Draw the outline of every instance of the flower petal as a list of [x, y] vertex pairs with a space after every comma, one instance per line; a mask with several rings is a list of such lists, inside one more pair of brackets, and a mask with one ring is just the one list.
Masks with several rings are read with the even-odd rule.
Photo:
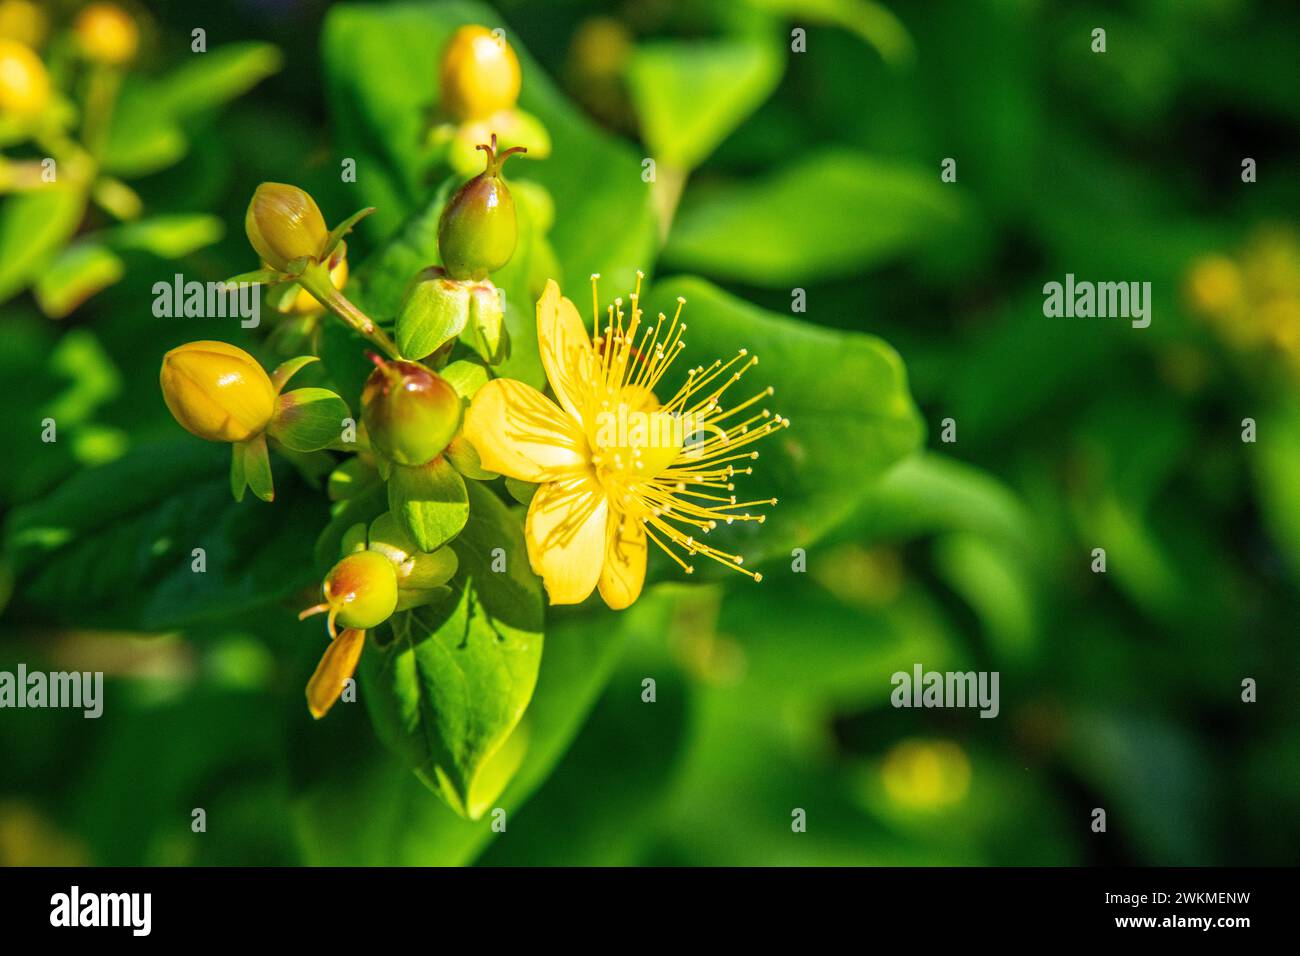
[[528, 482], [552, 481], [588, 465], [589, 453], [586, 440], [575, 421], [534, 388], [512, 379], [493, 379], [477, 391], [466, 413], [463, 433], [477, 452], [482, 468]]
[[576, 604], [586, 599], [596, 587], [605, 558], [608, 503], [603, 490], [592, 474], [585, 474], [541, 485], [532, 499], [525, 526], [525, 534], [530, 562], [534, 572], [542, 576], [551, 604]]
[[310, 711], [315, 719], [323, 717], [340, 697], [343, 691], [345, 681], [354, 674], [365, 643], [365, 631], [358, 629], [345, 629], [331, 641], [307, 685], [306, 694]]
[[609, 520], [605, 559], [598, 585], [601, 596], [610, 609], [620, 610], [630, 606], [640, 595], [645, 578], [647, 554], [647, 538], [642, 522], [628, 515]]
[[536, 310], [539, 352], [549, 381], [561, 405], [578, 421], [583, 422], [587, 404], [586, 397], [596, 385], [599, 379], [596, 357], [587, 329], [572, 301], [561, 296], [559, 286], [549, 279], [542, 295], [538, 300]]

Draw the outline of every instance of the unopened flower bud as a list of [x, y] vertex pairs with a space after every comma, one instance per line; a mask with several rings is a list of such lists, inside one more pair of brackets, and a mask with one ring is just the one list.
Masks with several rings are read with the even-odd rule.
[[133, 59], [138, 49], [138, 29], [134, 20], [125, 10], [111, 3], [98, 2], [85, 7], [77, 18], [74, 29], [78, 45], [86, 59], [109, 65], [121, 65]]
[[194, 435], [209, 441], [246, 442], [265, 430], [275, 410], [276, 393], [269, 377], [259, 363], [246, 351], [224, 342], [207, 340], [188, 343], [168, 352], [162, 362], [160, 382], [166, 404], [179, 424]]
[[47, 70], [39, 56], [28, 47], [14, 40], [0, 39], [0, 115], [10, 115], [24, 117], [34, 117], [44, 111], [50, 99], [50, 82]]
[[517, 240], [517, 224], [513, 198], [501, 174], [502, 163], [512, 154], [526, 151], [520, 146], [497, 153], [495, 136], [491, 145], [480, 145], [486, 154], [486, 170], [460, 187], [444, 209], [439, 222], [438, 242], [444, 268], [452, 279], [479, 280], [504, 266], [511, 259]]
[[377, 366], [365, 385], [362, 395], [362, 418], [372, 449], [397, 465], [418, 466], [429, 462], [444, 450], [459, 429], [462, 407], [458, 394], [445, 379], [417, 363], [405, 361], [386, 361], [373, 356]]
[[248, 240], [263, 260], [274, 269], [284, 271], [293, 260], [305, 257], [313, 259], [320, 255], [330, 234], [319, 208], [310, 195], [298, 187], [282, 183], [264, 182], [258, 186], [248, 207], [245, 223]]
[[393, 613], [397, 604], [397, 575], [393, 563], [383, 554], [372, 551], [360, 551], [342, 558], [325, 577], [322, 589], [325, 605], [310, 610], [328, 611], [332, 630], [334, 624], [350, 629], [369, 629], [384, 623]]
[[14, 40], [34, 49], [40, 46], [45, 38], [48, 24], [44, 12], [31, 0], [0, 0], [0, 38]]
[[443, 110], [454, 119], [460, 121], [480, 119], [515, 105], [521, 87], [521, 73], [518, 59], [502, 34], [499, 38], [482, 26], [465, 26], [457, 30], [443, 51], [439, 76], [440, 97]]

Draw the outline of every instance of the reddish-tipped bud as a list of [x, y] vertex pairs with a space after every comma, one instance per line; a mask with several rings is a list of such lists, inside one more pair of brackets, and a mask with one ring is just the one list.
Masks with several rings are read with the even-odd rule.
[[372, 356], [378, 366], [365, 385], [362, 395], [362, 417], [372, 448], [388, 460], [400, 465], [417, 466], [427, 463], [441, 453], [451, 441], [460, 425], [461, 401], [453, 387], [437, 374], [417, 363], [399, 360], [389, 362]]
[[496, 153], [496, 137], [492, 136], [491, 145], [479, 145], [486, 153], [486, 170], [461, 187], [445, 207], [439, 222], [438, 241], [444, 268], [450, 277], [459, 280], [480, 280], [504, 266], [511, 259], [517, 240], [517, 224], [513, 198], [501, 174], [502, 163], [512, 154], [525, 151], [521, 146]]
[[327, 574], [322, 587], [325, 604], [320, 610], [328, 610], [332, 631], [335, 624], [348, 629], [367, 629], [375, 627], [387, 620], [395, 612], [397, 601], [397, 574], [393, 563], [382, 554], [371, 551], [361, 551], [342, 558]]

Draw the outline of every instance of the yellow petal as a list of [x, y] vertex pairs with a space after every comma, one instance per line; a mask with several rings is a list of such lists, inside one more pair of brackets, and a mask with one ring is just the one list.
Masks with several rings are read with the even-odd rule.
[[574, 420], [565, 415], [560, 408], [532, 387], [512, 379], [493, 379], [477, 391], [465, 417], [463, 433], [473, 446], [484, 469], [524, 481], [537, 483], [551, 481], [588, 466], [589, 456], [587, 442]]
[[605, 558], [608, 505], [603, 489], [590, 473], [540, 485], [532, 500], [524, 528], [530, 562], [534, 571], [542, 577], [551, 604], [576, 604], [586, 599], [596, 587]]
[[611, 517], [604, 564], [598, 584], [601, 597], [611, 609], [620, 610], [630, 606], [640, 595], [645, 577], [647, 554], [647, 539], [642, 522], [624, 514], [619, 520]]
[[569, 414], [581, 422], [587, 409], [585, 398], [595, 387], [599, 378], [595, 353], [585, 325], [573, 303], [569, 299], [561, 297], [560, 290], [554, 280], [549, 279], [542, 295], [538, 300], [536, 310], [539, 352], [549, 381], [560, 403]]
[[365, 642], [365, 630], [346, 629], [331, 641], [307, 685], [306, 692], [309, 709], [315, 719], [321, 719], [341, 696], [345, 681], [354, 674]]

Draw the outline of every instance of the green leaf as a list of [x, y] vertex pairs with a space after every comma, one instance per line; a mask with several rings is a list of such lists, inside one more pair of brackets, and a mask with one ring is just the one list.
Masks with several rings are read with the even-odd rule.
[[[452, 582], [453, 596], [438, 607], [422, 608], [394, 617], [392, 641], [381, 647], [369, 647], [361, 660], [364, 697], [379, 734], [454, 811], [476, 820], [492, 805], [522, 759], [526, 740], [506, 746], [531, 700], [542, 655], [542, 603], [540, 583], [528, 568], [521, 523], [487, 489], [474, 485], [472, 517], [454, 546], [461, 566]], [[505, 571], [493, 570], [497, 554], [504, 554]]]
[[86, 194], [80, 189], [59, 185], [53, 185], [47, 188], [6, 197], [0, 212], [0, 302], [6, 301], [30, 283], [64, 244], [77, 230], [86, 208]]
[[756, 37], [736, 37], [716, 40], [665, 40], [648, 42], [636, 50], [627, 66], [627, 78], [645, 142], [657, 162], [685, 172], [695, 168], [773, 92], [781, 78], [783, 63], [779, 48]]
[[961, 209], [954, 187], [941, 184], [936, 172], [836, 149], [806, 156], [791, 166], [760, 179], [688, 192], [676, 217], [664, 253], [665, 262], [723, 278], [776, 287], [802, 286], [829, 277], [850, 274], [939, 239], [960, 219]]
[[751, 5], [762, 10], [797, 18], [795, 22], [823, 22], [836, 25], [855, 33], [867, 43], [876, 49], [885, 62], [895, 66], [911, 65], [915, 57], [914, 43], [906, 28], [889, 9], [873, 0], [746, 0]]
[[280, 68], [281, 56], [275, 47], [266, 43], [237, 42], [224, 44], [200, 55], [187, 56], [185, 64], [161, 79], [129, 76], [113, 114], [103, 162], [107, 170], [130, 178], [157, 172], [179, 161], [189, 149], [188, 127], [198, 118], [243, 93]]
[[1285, 404], [1274, 411], [1258, 418], [1256, 445], [1248, 446], [1254, 453], [1249, 456], [1261, 514], [1265, 525], [1288, 565], [1295, 580], [1300, 580], [1300, 505], [1296, 497], [1296, 489], [1300, 487], [1300, 410], [1293, 405]]
[[240, 96], [279, 70], [283, 59], [277, 48], [271, 44], [259, 42], [226, 42], [201, 55], [186, 57], [182, 66], [155, 83], [153, 106], [159, 113], [180, 118], [210, 110]]
[[431, 116], [437, 109], [437, 86], [429, 74], [451, 34], [463, 24], [490, 24], [503, 26], [520, 60], [524, 79], [520, 107], [540, 118], [552, 137], [553, 151], [546, 161], [527, 162], [528, 177], [546, 187], [561, 214], [548, 237], [566, 271], [558, 277], [565, 289], [585, 287], [590, 273], [599, 272], [617, 288], [630, 286], [637, 266], [651, 263], [656, 240], [650, 189], [642, 180], [640, 158], [587, 120], [555, 87], [509, 26], [492, 8], [478, 3], [446, 2], [379, 5], [335, 4], [328, 11], [322, 41], [330, 105], [340, 154], [356, 157], [360, 174], [357, 185], [365, 202], [378, 208], [371, 221], [380, 233], [393, 233], [411, 211], [423, 207], [432, 195], [425, 142]]
[[[282, 491], [274, 508], [232, 501], [229, 476], [230, 446], [185, 437], [138, 447], [111, 464], [80, 470], [42, 498], [13, 510], [5, 524], [5, 547], [19, 580], [16, 602], [41, 609], [42, 617], [86, 626], [147, 630], [168, 630], [231, 617], [252, 610], [272, 606], [316, 580], [309, 547], [320, 523], [320, 501], [288, 469], [276, 477]], [[207, 569], [199, 574], [193, 567], [195, 548], [203, 549]]]
[[844, 522], [839, 536], [877, 543], [893, 543], [940, 532], [970, 532], [1016, 547], [1027, 565], [1037, 562], [1039, 542], [1028, 509], [1008, 487], [974, 466], [931, 453], [922, 453], [900, 463], [867, 491], [853, 517]]
[[[235, 455], [243, 458], [240, 467], [246, 485], [260, 499], [266, 502], [274, 501], [274, 489], [271, 465], [265, 434], [259, 434], [248, 442], [238, 443], [233, 446]], [[234, 494], [237, 501], [242, 501], [242, 489]], [[234, 473], [232, 464], [232, 488], [234, 480]]]
[[117, 227], [103, 234], [106, 242], [116, 249], [123, 251], [145, 251], [166, 259], [178, 259], [215, 243], [224, 235], [224, 224], [219, 217], [202, 214], [177, 214], [156, 216]]
[[451, 540], [465, 527], [469, 512], [466, 483], [445, 458], [440, 456], [425, 465], [416, 467], [394, 465], [388, 479], [389, 509], [424, 552], [431, 552]]
[[270, 435], [294, 451], [305, 452], [319, 451], [330, 446], [341, 439], [344, 420], [350, 418], [350, 410], [341, 397], [326, 388], [306, 387], [284, 393], [279, 396], [276, 409], [268, 430]]
[[691, 366], [731, 359], [742, 347], [761, 361], [727, 391], [725, 404], [735, 404], [771, 385], [776, 393], [750, 411], [766, 408], [791, 420], [791, 425], [753, 446], [759, 453], [752, 476], [736, 475], [736, 494], [746, 501], [777, 497], [777, 506], [751, 509], [767, 514], [765, 523], [742, 522], [720, 527], [709, 536], [715, 546], [738, 549], [749, 565], [790, 553], [792, 547], [806, 547], [849, 515], [878, 478], [921, 445], [924, 428], [908, 389], [905, 367], [896, 352], [876, 336], [831, 331], [768, 313], [692, 276], [657, 280], [645, 308], [649, 314], [676, 309], [676, 296], [685, 296], [686, 347], [657, 393], [666, 402]]
[[125, 272], [125, 264], [112, 250], [96, 241], [84, 240], [68, 245], [37, 277], [33, 292], [43, 312], [53, 318], [64, 318], [87, 299], [119, 281]]

